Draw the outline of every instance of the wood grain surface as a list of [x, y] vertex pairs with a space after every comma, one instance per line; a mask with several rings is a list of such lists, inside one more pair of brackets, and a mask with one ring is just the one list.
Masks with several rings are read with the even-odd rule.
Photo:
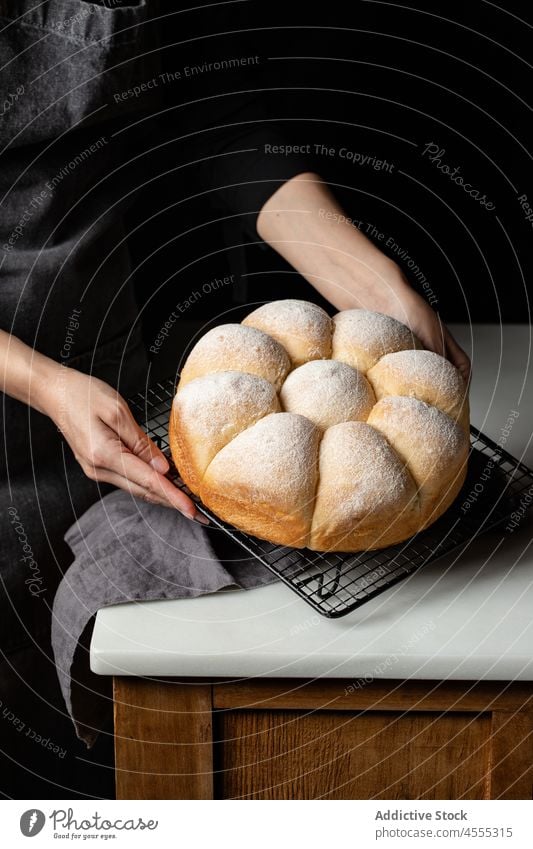
[[125, 677], [114, 679], [116, 790], [118, 799], [199, 799], [212, 798], [213, 789], [212, 774], [212, 710], [211, 687], [205, 684], [186, 684]]
[[179, 799], [241, 798], [248, 799], [479, 799], [484, 798], [533, 799], [533, 685], [502, 682], [373, 681], [359, 687], [347, 680], [312, 681], [276, 679], [213, 682], [118, 678], [114, 681], [117, 798]]
[[379, 712], [357, 715], [326, 711], [305, 713], [294, 711], [236, 711], [222, 714], [218, 720], [218, 737], [221, 750], [217, 786], [223, 798], [286, 799], [478, 799], [487, 796], [490, 719], [488, 715], [418, 713], [403, 715]]
[[215, 708], [283, 708], [306, 709], [320, 707], [331, 710], [359, 710], [364, 709], [441, 711], [445, 709], [457, 711], [506, 710], [533, 710], [533, 685], [525, 683], [453, 681], [397, 680], [374, 680], [369, 683], [351, 680], [337, 679], [310, 681], [299, 679], [251, 679], [238, 682], [220, 682], [214, 686], [213, 699]]

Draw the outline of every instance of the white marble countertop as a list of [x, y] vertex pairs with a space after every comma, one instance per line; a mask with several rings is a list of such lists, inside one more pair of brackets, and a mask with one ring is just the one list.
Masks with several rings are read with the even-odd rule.
[[[282, 583], [248, 591], [230, 591], [191, 600], [132, 603], [105, 608], [98, 613], [91, 645], [91, 669], [101, 675], [151, 675], [215, 677], [343, 677], [357, 682], [364, 678], [388, 678], [533, 680], [533, 524], [530, 513], [510, 536], [498, 531], [486, 533], [459, 556], [453, 553], [436, 561], [347, 616], [332, 621], [319, 616]], [[472, 422], [497, 442], [510, 417], [514, 420], [504, 447], [533, 467], [533, 370], [530, 365], [530, 329], [526, 326], [475, 326], [473, 340], [467, 326], [453, 328], [457, 337], [472, 356], [474, 374], [471, 393]]]

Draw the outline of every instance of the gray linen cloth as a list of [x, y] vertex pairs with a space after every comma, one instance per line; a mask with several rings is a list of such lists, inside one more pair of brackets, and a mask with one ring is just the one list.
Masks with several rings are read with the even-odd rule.
[[91, 748], [101, 729], [108, 724], [113, 709], [109, 679], [92, 674], [89, 665], [89, 648], [95, 614], [102, 607], [126, 602], [195, 597], [230, 587], [250, 588], [272, 583], [277, 578], [223, 532], [215, 527], [208, 528], [186, 519], [176, 511], [141, 501], [122, 491], [114, 491], [92, 506], [68, 531], [64, 538], [76, 557], [60, 583], [53, 605], [52, 642], [62, 692], [77, 734]]

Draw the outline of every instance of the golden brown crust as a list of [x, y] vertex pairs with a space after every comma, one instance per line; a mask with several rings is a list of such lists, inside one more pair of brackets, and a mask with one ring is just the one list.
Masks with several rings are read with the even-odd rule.
[[458, 422], [469, 433], [469, 414], [466, 384], [459, 371], [447, 360], [433, 352], [422, 350], [406, 350], [385, 355], [367, 372], [367, 377], [373, 388], [377, 399], [389, 396], [406, 396], [416, 398], [436, 407]]
[[307, 546], [309, 537], [309, 523], [306, 517], [303, 518], [296, 514], [276, 510], [272, 502], [259, 503], [255, 500], [251, 502], [251, 497], [244, 486], [240, 487], [238, 494], [226, 495], [223, 491], [212, 489], [207, 482], [201, 489], [202, 501], [213, 513], [224, 521], [249, 534], [276, 544], [298, 548], [303, 548]]
[[273, 385], [262, 378], [249, 374], [230, 371], [209, 374], [192, 380], [184, 386], [180, 385], [173, 402], [169, 435], [171, 451], [186, 483], [194, 493], [198, 494], [202, 478], [209, 464], [216, 454], [238, 434], [267, 414], [280, 411], [279, 401]]
[[204, 375], [224, 371], [238, 371], [255, 375], [263, 378], [273, 384], [279, 390], [291, 367], [289, 356], [283, 347], [274, 339], [257, 329], [238, 324], [226, 324], [213, 328], [200, 339], [189, 355], [181, 373], [180, 387], [194, 379]]
[[275, 339], [287, 350], [294, 368], [313, 360], [330, 358], [333, 327], [332, 320], [322, 308], [308, 302], [292, 299], [269, 302], [250, 313], [243, 321], [244, 325], [256, 328], [268, 334]]
[[469, 448], [469, 440], [462, 428], [446, 414], [434, 407], [414, 398], [397, 396], [383, 398], [377, 403], [367, 421], [383, 434], [409, 469], [418, 487], [420, 500], [420, 525], [424, 527], [443, 513], [452, 502], [464, 480]]
[[381, 548], [400, 542], [432, 523], [450, 506], [465, 480], [469, 447], [468, 392], [457, 370], [440, 356], [423, 350], [409, 329], [387, 316], [353, 309], [337, 315], [331, 341], [332, 322], [321, 309], [295, 300], [267, 305], [251, 314], [242, 325], [225, 325], [210, 332], [198, 343], [185, 364], [170, 418], [169, 435], [171, 452], [184, 481], [217, 516], [244, 531], [279, 544], [325, 551], [350, 551]]
[[378, 361], [382, 357], [389, 353], [423, 347], [416, 336], [404, 325], [390, 316], [365, 310], [353, 309], [342, 311], [334, 316], [334, 329], [332, 341], [332, 358], [342, 361], [366, 374]]
[[311, 534], [311, 548], [318, 550], [350, 551], [385, 547], [413, 535], [419, 524], [419, 504], [416, 486], [409, 472], [383, 435], [369, 424], [361, 422], [346, 422], [327, 429], [321, 442], [319, 460], [319, 482]]
[[202, 501], [216, 513], [244, 530], [277, 542], [283, 541], [295, 547], [307, 545], [312, 519], [318, 472], [318, 449], [321, 431], [303, 416], [286, 413], [274, 413], [265, 417], [239, 435], [217, 454], [207, 469], [200, 490]]
[[172, 457], [182, 479], [195, 495], [199, 494], [201, 479], [193, 463], [185, 440], [183, 434], [178, 417], [172, 408], [169, 423], [169, 445]]

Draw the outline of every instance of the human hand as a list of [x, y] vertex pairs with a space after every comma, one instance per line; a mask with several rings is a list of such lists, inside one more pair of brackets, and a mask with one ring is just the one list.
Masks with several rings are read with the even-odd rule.
[[399, 268], [391, 261], [385, 260], [379, 274], [369, 286], [362, 286], [359, 280], [349, 281], [344, 284], [343, 290], [336, 293], [336, 306], [340, 309], [355, 307], [372, 310], [390, 315], [410, 328], [420, 340], [425, 348], [446, 357], [461, 373], [467, 384], [470, 378], [471, 365], [468, 356], [456, 341], [440, 317], [423, 298], [411, 286]]
[[52, 418], [65, 437], [82, 469], [90, 479], [114, 485], [145, 501], [177, 509], [186, 517], [208, 524], [208, 520], [197, 511], [192, 501], [165, 477], [169, 469], [169, 463], [161, 451], [148, 437], [136, 422], [125, 400], [111, 386], [96, 378], [55, 364], [55, 373], [47, 388], [46, 400], [40, 404], [41, 409]]
[[339, 310], [357, 308], [371, 310], [390, 315], [409, 327], [426, 348], [447, 357], [460, 371], [467, 382], [470, 375], [470, 360], [429, 304], [412, 288], [398, 266], [375, 246], [347, 217], [327, 186], [317, 174], [305, 173], [294, 177], [277, 189], [264, 205], [258, 217], [257, 226], [258, 234], [276, 250], [332, 304]]

